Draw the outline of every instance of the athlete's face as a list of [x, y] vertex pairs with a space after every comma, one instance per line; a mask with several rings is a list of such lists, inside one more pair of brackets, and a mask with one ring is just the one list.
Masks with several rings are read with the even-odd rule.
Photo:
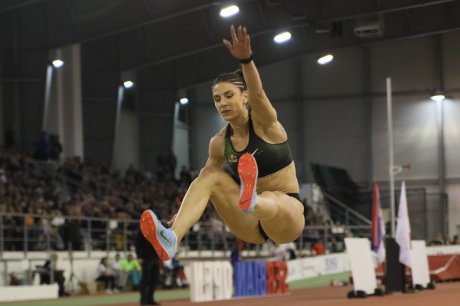
[[240, 116], [245, 113], [247, 109], [246, 105], [248, 102], [247, 95], [247, 91], [241, 91], [239, 87], [238, 87], [232, 83], [226, 82], [222, 82], [217, 84], [213, 88], [213, 98], [215, 106], [218, 111], [224, 120], [229, 121]]

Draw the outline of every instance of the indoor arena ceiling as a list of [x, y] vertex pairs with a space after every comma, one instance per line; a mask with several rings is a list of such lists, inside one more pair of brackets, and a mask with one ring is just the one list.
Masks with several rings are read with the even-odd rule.
[[[10, 18], [12, 31], [21, 31], [32, 38], [19, 48], [45, 48], [52, 49], [80, 42], [83, 47], [100, 55], [101, 60], [111, 62], [114, 68], [124, 71], [134, 71], [138, 73], [154, 73], [170, 80], [178, 88], [184, 87], [211, 79], [218, 73], [234, 68], [235, 64], [221, 42], [223, 37], [228, 37], [229, 24], [245, 24], [251, 34], [255, 57], [259, 65], [265, 65], [309, 53], [396, 40], [406, 39], [454, 31], [460, 29], [460, 0], [246, 0], [224, 1], [192, 0], [0, 0], [0, 18]], [[223, 19], [219, 16], [220, 7], [230, 3], [239, 5], [240, 13], [231, 18]], [[290, 30], [293, 40], [283, 45], [273, 44], [272, 36], [282, 30]], [[11, 48], [15, 44], [3, 44]]]

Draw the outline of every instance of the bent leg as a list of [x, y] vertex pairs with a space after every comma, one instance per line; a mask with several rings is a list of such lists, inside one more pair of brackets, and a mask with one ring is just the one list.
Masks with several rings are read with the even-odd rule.
[[262, 227], [271, 240], [277, 243], [286, 243], [297, 239], [302, 232], [305, 226], [304, 209], [303, 205], [297, 199], [278, 191], [272, 192], [267, 191], [257, 196], [257, 205], [256, 205], [253, 213], [260, 221]]
[[204, 167], [200, 173], [190, 186], [186, 194], [171, 229], [176, 233], [178, 243], [185, 236], [188, 231], [201, 217], [210, 199], [219, 215], [234, 234], [243, 240], [254, 243], [262, 243], [264, 240], [258, 229], [258, 219], [253, 215], [246, 215], [241, 212], [238, 207], [239, 195], [239, 187], [227, 173], [221, 169], [214, 167]]

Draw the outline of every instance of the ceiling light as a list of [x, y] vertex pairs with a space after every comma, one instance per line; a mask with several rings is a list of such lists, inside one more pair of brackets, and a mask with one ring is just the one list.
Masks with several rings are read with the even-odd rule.
[[220, 14], [221, 17], [226, 18], [230, 17], [238, 13], [239, 11], [239, 7], [235, 5], [230, 5], [232, 6], [228, 6], [221, 9]]
[[56, 68], [59, 68], [63, 66], [64, 64], [64, 62], [62, 60], [58, 59], [52, 61], [52, 65]]
[[179, 101], [181, 105], [185, 105], [188, 104], [189, 100], [186, 98], [181, 98]]
[[431, 100], [436, 101], [443, 101], [445, 99], [445, 95], [442, 93], [438, 93], [440, 92], [433, 94], [430, 98]]
[[280, 44], [285, 42], [291, 39], [291, 33], [289, 32], [283, 32], [281, 33], [276, 35], [273, 40], [277, 43]]
[[330, 63], [333, 59], [333, 55], [329, 54], [328, 54], [324, 56], [323, 56], [317, 60], [318, 63], [322, 65], [324, 65]]
[[135, 85], [134, 84], [133, 82], [128, 80], [129, 81], [125, 81], [123, 84], [123, 86], [127, 89], [131, 88]]

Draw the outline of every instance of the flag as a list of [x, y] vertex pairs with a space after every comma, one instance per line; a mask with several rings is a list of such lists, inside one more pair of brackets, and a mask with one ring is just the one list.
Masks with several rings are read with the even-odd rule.
[[405, 182], [403, 181], [402, 183], [398, 213], [396, 230], [395, 239], [398, 244], [400, 248], [399, 261], [408, 267], [411, 267], [411, 240], [410, 223], [408, 213], [407, 201], [406, 194]]
[[372, 207], [372, 218], [371, 245], [371, 249], [376, 255], [379, 263], [385, 262], [385, 249], [383, 240], [385, 233], [385, 228], [382, 216], [381, 207], [379, 188], [378, 183], [376, 181], [374, 185]]

